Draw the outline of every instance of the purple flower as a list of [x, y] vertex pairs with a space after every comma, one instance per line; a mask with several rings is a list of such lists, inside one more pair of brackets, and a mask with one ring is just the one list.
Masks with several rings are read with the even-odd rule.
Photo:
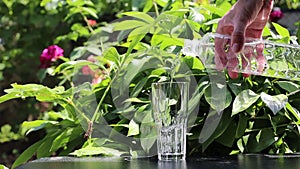
[[283, 13], [280, 8], [276, 7], [275, 7], [271, 13], [270, 16], [270, 21], [272, 22], [276, 22], [283, 17]]
[[51, 62], [55, 62], [59, 57], [63, 56], [63, 54], [64, 50], [58, 46], [56, 45], [52, 45], [47, 48], [43, 50], [42, 54], [40, 56], [40, 66], [38, 67], [43, 68], [47, 68], [51, 66]]

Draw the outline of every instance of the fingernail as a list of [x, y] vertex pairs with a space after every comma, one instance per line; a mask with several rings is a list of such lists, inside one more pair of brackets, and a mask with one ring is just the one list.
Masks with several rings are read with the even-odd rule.
[[234, 53], [238, 53], [239, 51], [239, 44], [235, 43], [234, 45], [233, 43], [232, 50]]

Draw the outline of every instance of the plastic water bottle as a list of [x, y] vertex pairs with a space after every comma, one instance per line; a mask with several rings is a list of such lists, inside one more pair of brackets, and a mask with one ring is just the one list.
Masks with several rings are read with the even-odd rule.
[[[236, 54], [230, 51], [230, 37], [226, 35], [222, 35], [213, 33], [209, 33], [204, 36], [201, 40], [190, 40], [186, 39], [182, 51], [184, 55], [199, 57], [199, 58], [207, 69], [217, 69], [216, 61], [216, 57], [220, 54], [220, 49], [222, 49], [221, 54], [223, 54], [227, 57], [237, 57], [237, 64], [231, 70], [235, 72], [248, 74], [253, 75], [257, 75], [269, 77], [280, 78], [300, 81], [300, 46], [298, 45], [285, 44], [266, 40], [256, 39], [247, 39], [244, 47], [241, 52]], [[218, 54], [216, 51], [218, 47]], [[222, 46], [217, 46], [216, 44], [220, 45]]]

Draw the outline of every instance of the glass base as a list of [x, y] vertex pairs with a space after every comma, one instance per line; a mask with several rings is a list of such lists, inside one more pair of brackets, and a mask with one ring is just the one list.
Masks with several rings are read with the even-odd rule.
[[185, 155], [183, 154], [158, 154], [158, 159], [162, 161], [174, 161], [181, 160], [185, 160]]

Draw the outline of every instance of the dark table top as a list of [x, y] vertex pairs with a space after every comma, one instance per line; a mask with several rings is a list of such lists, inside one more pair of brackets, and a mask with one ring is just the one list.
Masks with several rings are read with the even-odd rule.
[[19, 167], [16, 169], [300, 169], [300, 154], [298, 155], [254, 155], [242, 155], [223, 157], [211, 157], [189, 158], [185, 161], [166, 161], [168, 162], [159, 161], [155, 158], [148, 158], [134, 159], [126, 158], [108, 157], [86, 158], [62, 157], [58, 157], [44, 158], [33, 161]]

